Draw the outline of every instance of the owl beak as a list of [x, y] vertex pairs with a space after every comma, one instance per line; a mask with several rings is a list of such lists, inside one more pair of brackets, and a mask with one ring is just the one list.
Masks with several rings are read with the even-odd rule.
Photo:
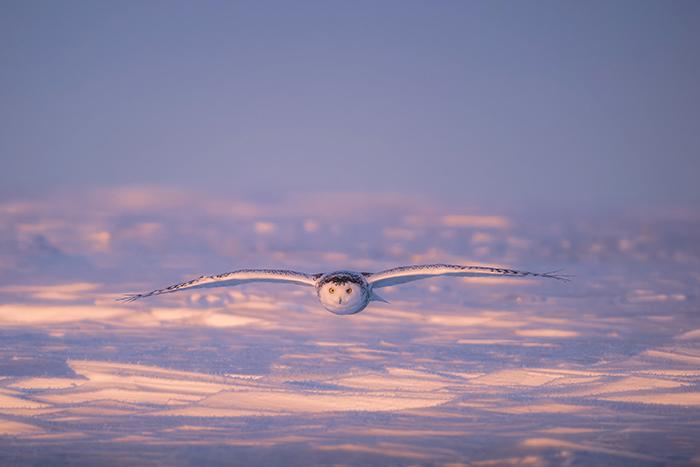
[[339, 298], [338, 303], [341, 304], [342, 304], [342, 298]]

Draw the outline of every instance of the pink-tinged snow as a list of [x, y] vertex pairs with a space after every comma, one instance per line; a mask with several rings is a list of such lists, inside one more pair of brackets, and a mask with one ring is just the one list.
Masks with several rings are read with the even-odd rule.
[[[165, 189], [131, 188], [62, 194], [42, 199], [6, 199], [0, 206], [0, 463], [221, 465], [238, 464], [447, 464], [502, 465], [685, 464], [700, 461], [700, 210], [676, 208], [634, 209], [594, 213], [589, 211], [514, 211], [389, 195], [318, 194], [257, 200], [216, 197]], [[424, 261], [496, 265], [540, 271], [562, 268], [577, 277], [572, 283], [529, 279], [434, 279], [382, 290], [390, 304], [375, 303], [356, 316], [336, 316], [322, 310], [310, 288], [268, 284], [178, 293], [122, 305], [112, 300], [123, 293], [145, 291], [198, 276], [247, 267], [292, 268], [311, 273], [342, 268], [369, 271]]]

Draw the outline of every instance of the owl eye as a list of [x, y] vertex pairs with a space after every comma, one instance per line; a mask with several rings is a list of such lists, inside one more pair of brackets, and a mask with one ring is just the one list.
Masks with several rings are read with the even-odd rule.
[[335, 293], [335, 289], [332, 287], [331, 286], [328, 290], [330, 294], [334, 294]]
[[351, 294], [352, 292], [352, 288], [347, 288], [346, 291], [347, 294]]

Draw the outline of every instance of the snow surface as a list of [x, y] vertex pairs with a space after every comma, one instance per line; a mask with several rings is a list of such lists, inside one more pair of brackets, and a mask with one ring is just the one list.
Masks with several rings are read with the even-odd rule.
[[[516, 465], [605, 464], [651, 465], [700, 462], [700, 211], [678, 207], [602, 212], [512, 212], [393, 196], [346, 194], [295, 196], [266, 200], [213, 198], [161, 189], [132, 188], [65, 194], [44, 199], [4, 201], [0, 211], [0, 463], [147, 464], [435, 464]], [[571, 282], [510, 278], [433, 279], [381, 290], [390, 304], [374, 302], [357, 316], [334, 316], [320, 307], [311, 288], [266, 284], [170, 294], [129, 304], [115, 303], [114, 297], [244, 267], [292, 268], [311, 273], [343, 268], [373, 272], [397, 265], [426, 262], [481, 264], [545, 271], [561, 268], [577, 277]]]

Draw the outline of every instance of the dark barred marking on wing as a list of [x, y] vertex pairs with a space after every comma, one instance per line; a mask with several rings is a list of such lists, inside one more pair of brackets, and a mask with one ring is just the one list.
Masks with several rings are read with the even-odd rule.
[[300, 285], [315, 286], [317, 278], [322, 274], [308, 274], [296, 271], [275, 269], [242, 269], [239, 270], [212, 276], [201, 276], [192, 280], [172, 285], [166, 288], [154, 290], [150, 292], [138, 294], [129, 294], [117, 299], [117, 301], [128, 302], [132, 302], [138, 299], [189, 289], [214, 287], [233, 286], [245, 283], [254, 282], [267, 282], [288, 283]]
[[368, 282], [374, 287], [378, 288], [392, 285], [396, 285], [417, 280], [440, 276], [460, 276], [464, 277], [475, 276], [503, 276], [526, 277], [537, 277], [548, 278], [563, 281], [571, 281], [571, 276], [563, 274], [559, 274], [559, 271], [555, 271], [543, 273], [539, 273], [503, 268], [480, 266], [468, 266], [444, 264], [428, 264], [424, 265], [403, 266], [379, 272], [371, 275], [367, 277]]

